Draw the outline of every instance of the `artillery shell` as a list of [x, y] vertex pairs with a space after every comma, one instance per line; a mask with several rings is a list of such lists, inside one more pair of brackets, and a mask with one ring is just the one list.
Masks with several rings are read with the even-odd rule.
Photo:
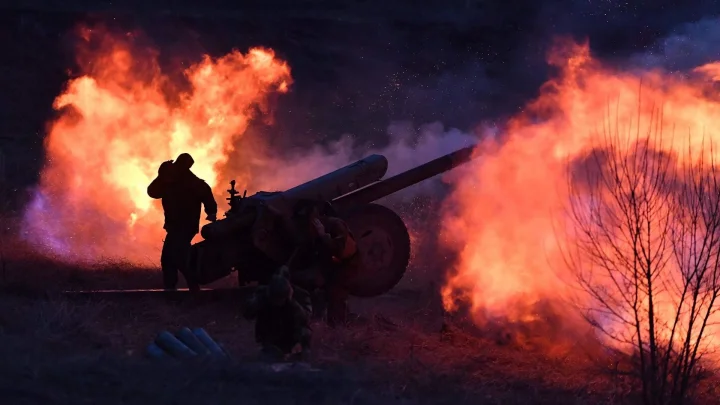
[[169, 358], [169, 357], [166, 352], [155, 343], [154, 342], [147, 346], [147, 347], [145, 352], [148, 357], [156, 359], [165, 359]]
[[211, 355], [210, 349], [203, 344], [193, 333], [189, 328], [185, 327], [176, 332], [176, 337], [189, 348], [196, 353], [200, 355]]
[[191, 331], [200, 341], [204, 346], [208, 348], [213, 355], [222, 356], [226, 356], [222, 349], [207, 333], [203, 328], [196, 328]]
[[155, 340], [155, 343], [167, 352], [174, 357], [181, 358], [189, 358], [195, 356], [197, 354], [180, 341], [173, 335], [166, 331], [164, 331], [159, 334]]
[[229, 359], [231, 359], [230, 355], [226, 348], [225, 347], [222, 343], [218, 343], [218, 345], [222, 351], [224, 356]]

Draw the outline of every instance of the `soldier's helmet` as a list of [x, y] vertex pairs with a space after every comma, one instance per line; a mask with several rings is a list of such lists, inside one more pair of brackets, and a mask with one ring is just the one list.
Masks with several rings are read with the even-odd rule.
[[274, 275], [271, 279], [268, 285], [267, 293], [268, 295], [268, 299], [271, 305], [279, 306], [284, 304], [292, 298], [293, 292], [292, 286], [287, 278], [279, 275]]
[[158, 170], [158, 175], [167, 178], [172, 177], [174, 173], [174, 169], [173, 162], [171, 161], [164, 161], [160, 166]]
[[182, 170], [189, 170], [194, 164], [194, 160], [190, 154], [188, 153], [181, 153], [177, 158], [175, 161], [176, 168], [177, 167]]

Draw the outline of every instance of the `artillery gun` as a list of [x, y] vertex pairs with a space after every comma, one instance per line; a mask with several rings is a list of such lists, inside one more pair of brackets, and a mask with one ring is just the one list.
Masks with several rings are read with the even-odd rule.
[[411, 248], [408, 231], [402, 219], [393, 211], [375, 201], [468, 162], [474, 158], [472, 145], [456, 151], [384, 180], [389, 161], [382, 155], [372, 155], [332, 172], [282, 192], [259, 192], [250, 196], [240, 194], [235, 188], [235, 180], [231, 181], [228, 200], [230, 207], [223, 218], [204, 226], [201, 231], [204, 240], [193, 245], [189, 261], [190, 270], [202, 286], [225, 277], [236, 271], [241, 285], [250, 282], [264, 282], [275, 269], [291, 260], [295, 251], [291, 223], [297, 202], [311, 200], [320, 203], [330, 202], [335, 214], [347, 222], [356, 239], [364, 267], [358, 278], [351, 282], [350, 294], [359, 297], [373, 297], [386, 293], [402, 279], [410, 260]]

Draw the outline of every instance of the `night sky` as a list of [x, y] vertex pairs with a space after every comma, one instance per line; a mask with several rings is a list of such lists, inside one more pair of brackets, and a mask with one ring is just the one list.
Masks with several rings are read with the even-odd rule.
[[570, 35], [580, 40], [588, 38], [595, 55], [618, 66], [660, 66], [674, 71], [720, 58], [720, 1], [692, 1], [680, 6], [668, 0], [638, 1], [580, 0], [438, 1], [243, 1], [128, 1], [120, 2], [34, 0], [18, 2], [18, 7], [1, 6], [0, 21], [2, 64], [0, 105], [0, 145], [9, 157], [6, 166], [15, 174], [7, 180], [19, 187], [33, 184], [43, 160], [42, 143], [46, 123], [52, 116], [51, 104], [70, 74], [75, 73], [73, 27], [82, 22], [101, 21], [118, 30], [142, 29], [151, 45], [161, 51], [161, 60], [168, 73], [206, 53], [217, 57], [236, 47], [243, 51], [258, 45], [270, 47], [290, 63], [295, 81], [291, 92], [278, 101], [275, 125], [271, 128], [277, 147], [304, 146], [337, 138], [345, 132], [382, 143], [391, 120], [409, 120], [418, 125], [435, 121], [469, 131], [482, 120], [501, 120], [519, 109], [536, 92], [549, 73], [544, 60], [548, 45], [556, 35]]

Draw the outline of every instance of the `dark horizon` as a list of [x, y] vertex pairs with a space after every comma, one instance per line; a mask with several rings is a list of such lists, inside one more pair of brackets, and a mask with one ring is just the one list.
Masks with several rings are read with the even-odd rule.
[[[588, 40], [595, 55], [611, 64], [647, 63], [637, 57], [653, 50], [661, 54], [650, 62], [673, 69], [687, 67], [663, 53], [663, 39], [682, 34], [701, 41], [716, 34], [702, 27], [702, 20], [720, 16], [720, 3], [701, 1], [679, 8], [668, 1], [643, 2], [633, 5], [609, 2], [598, 4], [568, 0], [538, 3], [530, 1], [514, 2], [461, 1], [451, 8], [439, 1], [427, 1], [421, 9], [408, 3], [367, 1], [341, 2], [302, 2], [260, 1], [245, 2], [242, 8], [228, 1], [180, 2], [160, 2], [124, 2], [121, 6], [76, 0], [58, 5], [38, 0], [2, 8], [4, 74], [0, 76], [4, 90], [0, 103], [0, 146], [4, 151], [8, 184], [13, 190], [33, 185], [43, 161], [42, 142], [46, 125], [53, 115], [52, 102], [76, 67], [74, 51], [74, 28], [80, 23], [102, 22], [117, 29], [142, 31], [153, 47], [160, 51], [160, 61], [168, 66], [179, 61], [196, 61], [204, 53], [217, 57], [235, 48], [244, 51], [253, 46], [270, 47], [291, 66], [294, 82], [291, 92], [279, 98], [273, 127], [261, 129], [272, 133], [278, 148], [307, 147], [348, 133], [383, 144], [388, 126], [392, 121], [410, 121], [416, 126], [439, 121], [446, 126], [468, 131], [483, 120], [503, 120], [532, 98], [550, 73], [544, 59], [550, 42], [559, 35], [569, 35], [578, 40]], [[708, 40], [695, 51], [682, 49], [687, 60], [711, 60], [719, 49]]]

